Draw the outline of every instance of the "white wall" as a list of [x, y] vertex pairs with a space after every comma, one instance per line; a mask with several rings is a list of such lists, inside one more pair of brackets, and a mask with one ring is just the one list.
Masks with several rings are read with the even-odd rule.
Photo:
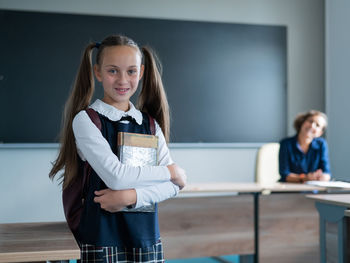
[[326, 110], [329, 117], [329, 126], [327, 134], [327, 138], [330, 146], [330, 150], [332, 169], [333, 174], [337, 179], [350, 180], [349, 164], [350, 156], [350, 123], [349, 119], [350, 113], [350, 105], [349, 101], [350, 95], [350, 89], [349, 85], [350, 81], [350, 36], [349, 32], [350, 22], [350, 1], [346, 0], [327, 0], [326, 3], [326, 90], [327, 93]]
[[[0, 173], [1, 177], [0, 192], [0, 223], [29, 222], [63, 221], [64, 217], [61, 195], [61, 187], [56, 180], [52, 181], [48, 178], [48, 174], [51, 168], [51, 164], [55, 159], [58, 153], [58, 144], [26, 145], [12, 144], [0, 145]], [[254, 182], [255, 166], [256, 156], [259, 145], [255, 144], [247, 144], [243, 145], [235, 144], [218, 144], [204, 145], [196, 144], [190, 145], [186, 144], [176, 145], [175, 144], [170, 147], [173, 159], [185, 169], [187, 173], [189, 182]]]
[[235, 143], [233, 144], [171, 144], [170, 149], [173, 160], [186, 170], [189, 183], [206, 182], [255, 182], [255, 166], [258, 148], [262, 145], [258, 144], [239, 144]]
[[50, 162], [55, 160], [57, 153], [57, 146], [45, 147], [26, 147], [4, 148], [0, 146], [0, 174], [1, 178], [0, 191], [0, 223], [29, 222], [63, 221], [64, 217], [61, 198], [61, 188], [57, 182], [52, 182], [48, 176], [51, 166]]
[[288, 65], [287, 70], [287, 113], [288, 133], [293, 135], [292, 122], [297, 113], [310, 109], [324, 110], [324, 8], [324, 0], [199, 0], [149, 0], [145, 1], [131, 0], [126, 1], [118, 0], [63, 0], [59, 1], [49, 0], [0, 0], [0, 9], [4, 9], [85, 14], [154, 18], [201, 21], [227, 22], [274, 25], [284, 25], [288, 27], [287, 54]]

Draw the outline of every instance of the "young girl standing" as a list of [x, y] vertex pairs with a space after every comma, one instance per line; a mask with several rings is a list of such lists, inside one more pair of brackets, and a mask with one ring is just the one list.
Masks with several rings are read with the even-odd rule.
[[[167, 100], [156, 61], [150, 49], [144, 47], [140, 50], [134, 41], [124, 36], [113, 35], [107, 37], [100, 43], [91, 43], [86, 47], [72, 93], [66, 104], [64, 126], [62, 132], [60, 153], [50, 173], [51, 179], [63, 168], [63, 189], [72, 184], [76, 178], [83, 175], [84, 162], [88, 162], [92, 168], [83, 210], [78, 229], [75, 235], [81, 249], [81, 262], [164, 262], [162, 246], [160, 239], [157, 210], [153, 212], [120, 212], [123, 208], [131, 206], [137, 208], [156, 203], [175, 196], [184, 185], [186, 180], [185, 172], [172, 161], [166, 144], [169, 137], [169, 114]], [[150, 123], [147, 113], [155, 119], [156, 135], [159, 141], [158, 152], [159, 166], [134, 167], [122, 164], [116, 155], [117, 149], [117, 134], [121, 131], [150, 134]], [[94, 82], [93, 71], [98, 82], [102, 83], [104, 94], [103, 100], [97, 100], [89, 107], [94, 92]], [[85, 111], [88, 107], [96, 111], [101, 122], [101, 131], [96, 127]], [[135, 92], [142, 76], [143, 80], [139, 98], [139, 110], [130, 102], [130, 98]], [[96, 64], [92, 67], [91, 62], [92, 52], [97, 49]]]

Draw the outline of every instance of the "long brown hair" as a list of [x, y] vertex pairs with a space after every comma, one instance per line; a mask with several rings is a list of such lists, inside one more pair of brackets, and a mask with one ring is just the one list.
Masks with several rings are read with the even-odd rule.
[[143, 47], [142, 50], [144, 57], [144, 67], [145, 65], [143, 80], [142, 88], [138, 100], [138, 108], [142, 111], [146, 112], [156, 119], [162, 129], [167, 142], [169, 141], [170, 131], [170, 126], [169, 107], [165, 91], [163, 85], [161, 77], [161, 65], [157, 57], [152, 50], [148, 47]]
[[159, 61], [150, 48], [146, 47], [142, 48], [142, 52], [134, 41], [126, 36], [116, 35], [107, 36], [101, 43], [90, 43], [85, 49], [72, 91], [66, 103], [63, 116], [63, 127], [61, 131], [60, 138], [61, 148], [58, 156], [48, 176], [53, 180], [57, 173], [63, 169], [64, 171], [60, 178], [63, 178], [63, 189], [71, 184], [78, 174], [78, 156], [72, 126], [73, 119], [77, 113], [88, 108], [95, 90], [94, 85], [94, 78], [92, 68], [92, 50], [97, 47], [96, 64], [100, 65], [102, 61], [104, 48], [112, 46], [129, 46], [137, 49], [143, 59], [145, 67], [142, 85], [138, 101], [139, 110], [149, 113], [159, 124], [167, 141], [169, 140], [170, 121], [168, 104], [160, 73], [161, 67]]

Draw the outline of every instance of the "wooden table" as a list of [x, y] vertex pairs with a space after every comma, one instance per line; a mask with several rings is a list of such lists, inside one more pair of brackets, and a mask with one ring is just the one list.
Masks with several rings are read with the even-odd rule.
[[[318, 258], [318, 213], [314, 206], [314, 202], [305, 198], [305, 194], [317, 191], [325, 191], [326, 188], [301, 184], [279, 183], [271, 185], [262, 185], [254, 183], [199, 183], [195, 184], [188, 184], [180, 193], [178, 197], [166, 201], [159, 204], [159, 216], [161, 236], [164, 242], [164, 250], [166, 259], [179, 258], [204, 257], [238, 254], [243, 256], [240, 262], [280, 262], [281, 258], [287, 253], [290, 258], [283, 258], [285, 262], [296, 262], [294, 255], [299, 253], [305, 255], [300, 257], [300, 262], [304, 262], [316, 255]], [[273, 193], [268, 196], [260, 193]], [[295, 231], [295, 227], [300, 228]]]
[[[164, 244], [165, 257], [168, 259], [175, 258], [204, 257], [237, 254], [243, 255], [241, 262], [262, 262], [280, 262], [281, 257], [290, 251], [296, 254], [300, 252], [300, 248], [312, 256], [306, 248], [314, 243], [318, 246], [318, 240], [313, 240], [319, 234], [311, 231], [318, 228], [317, 212], [313, 205], [313, 201], [305, 199], [305, 192], [324, 191], [325, 188], [296, 184], [277, 184], [264, 186], [254, 183], [210, 183], [208, 184], [190, 184], [182, 190], [178, 197], [166, 201], [159, 204], [159, 218], [161, 234]], [[65, 223], [23, 223], [18, 224], [0, 224], [0, 262], [20, 262], [76, 259], [80, 257], [80, 251], [73, 237]], [[301, 257], [299, 262], [315, 262], [313, 261], [303, 261], [306, 257]], [[288, 259], [283, 257], [284, 262], [297, 262]], [[272, 195], [260, 195], [268, 190]], [[309, 231], [300, 228], [300, 224], [305, 226]], [[301, 240], [299, 239], [306, 236], [312, 238]], [[291, 241], [286, 243], [286, 238]]]
[[263, 186], [259, 184], [255, 183], [232, 183], [226, 182], [228, 183], [196, 183], [188, 184], [185, 188], [181, 190], [180, 195], [180, 197], [184, 195], [184, 194], [211, 193], [215, 193], [222, 194], [226, 192], [227, 193], [251, 193], [260, 192], [263, 190]]
[[306, 197], [316, 201], [316, 207], [320, 216], [320, 255], [322, 263], [335, 262], [350, 262], [350, 222], [347, 211], [350, 207], [350, 194], [334, 194], [330, 195], [310, 195]]
[[304, 184], [282, 183], [278, 183], [268, 186], [264, 186], [263, 193], [270, 193], [260, 195], [259, 200], [260, 213], [259, 218], [259, 224], [260, 234], [259, 245], [260, 251], [259, 255], [261, 263], [273, 263], [318, 262], [319, 260], [319, 217], [313, 201], [307, 198], [306, 195], [315, 193], [326, 192], [326, 188], [313, 186]]
[[[308, 201], [303, 193], [311, 193], [315, 191], [325, 191], [325, 188], [301, 184], [279, 183], [268, 185], [262, 185], [254, 183], [199, 183], [195, 184], [189, 184], [181, 192], [178, 197], [164, 202], [159, 205], [159, 213], [161, 233], [164, 244], [166, 258], [206, 257], [234, 254], [244, 255], [240, 262], [279, 262], [281, 257], [275, 251], [281, 251], [281, 244], [292, 247], [291, 242], [286, 242], [284, 234], [291, 228], [289, 224], [293, 226], [300, 222], [294, 220], [295, 214], [289, 210], [294, 204], [298, 204], [296, 214], [309, 222], [316, 221], [318, 216], [312, 201]], [[318, 226], [308, 225], [309, 231], [313, 231], [311, 235], [307, 232], [309, 240], [302, 240], [300, 244], [306, 243], [311, 244], [314, 251], [318, 256], [318, 231]], [[298, 238], [303, 237], [303, 233], [287, 233]], [[261, 195], [261, 193], [273, 193], [273, 195]], [[295, 252], [301, 252], [296, 248]], [[273, 226], [272, 221], [277, 224]], [[253, 254], [253, 259], [249, 256]], [[283, 226], [282, 230], [279, 226]]]
[[237, 254], [241, 255], [240, 262], [258, 262], [258, 196], [262, 190], [261, 186], [255, 183], [198, 183], [196, 184], [190, 184], [183, 189], [177, 198], [170, 199], [159, 204], [159, 218], [161, 235], [164, 245], [164, 251], [166, 259], [177, 258], [206, 257], [212, 257], [231, 254]]
[[0, 262], [27, 262], [53, 260], [61, 260], [80, 259], [80, 251], [78, 246], [66, 223], [67, 222], [51, 222], [49, 223], [22, 223], [0, 224]]
[[327, 188], [326, 187], [322, 187], [305, 184], [295, 183], [274, 183], [276, 184], [264, 185], [260, 185], [263, 189], [263, 191], [268, 191], [272, 193], [289, 193], [293, 192], [297, 193], [304, 192], [316, 192], [320, 191], [322, 192], [327, 190]]

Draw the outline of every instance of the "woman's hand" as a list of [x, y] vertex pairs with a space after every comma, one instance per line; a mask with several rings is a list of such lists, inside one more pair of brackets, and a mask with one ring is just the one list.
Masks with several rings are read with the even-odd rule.
[[323, 170], [319, 169], [314, 172], [309, 172], [306, 176], [306, 181], [318, 181], [321, 175], [322, 175], [322, 171]]
[[129, 205], [132, 205], [136, 203], [136, 193], [135, 189], [122, 190], [118, 190], [104, 189], [105, 190], [96, 191], [94, 192], [96, 196], [94, 199], [94, 202], [101, 204], [101, 208], [109, 212], [116, 212], [120, 211], [125, 207]]
[[323, 173], [322, 174], [319, 179], [321, 181], [330, 181], [331, 176], [329, 175], [331, 174]]
[[307, 175], [307, 179], [308, 181], [312, 180], [325, 181], [329, 181], [330, 179], [330, 175], [326, 173], [323, 173], [322, 169], [319, 169], [314, 172], [308, 173]]
[[297, 174], [292, 173], [288, 174], [286, 178], [286, 182], [293, 183], [304, 183], [305, 179], [305, 175], [303, 174]]
[[178, 186], [179, 186], [180, 190], [184, 188], [185, 184], [186, 184], [187, 178], [185, 171], [182, 168], [175, 164], [171, 164], [173, 165], [168, 165], [167, 168], [168, 168], [171, 175], [171, 182]]

